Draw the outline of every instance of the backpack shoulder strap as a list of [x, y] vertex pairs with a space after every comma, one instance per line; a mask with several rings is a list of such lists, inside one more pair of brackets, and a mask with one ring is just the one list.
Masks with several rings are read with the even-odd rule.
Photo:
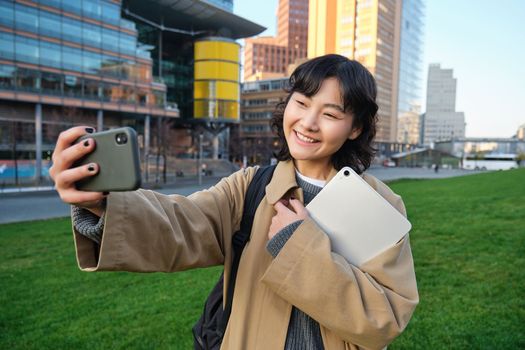
[[234, 234], [232, 239], [233, 251], [233, 260], [228, 286], [224, 312], [218, 326], [220, 334], [223, 335], [227, 325], [231, 311], [235, 282], [241, 255], [244, 248], [250, 238], [255, 214], [256, 210], [265, 194], [265, 188], [272, 178], [276, 165], [260, 167], [256, 172], [249, 185], [245, 196], [243, 214], [239, 231]]
[[232, 241], [235, 254], [241, 253], [245, 245], [250, 239], [255, 213], [262, 199], [265, 195], [265, 187], [267, 186], [271, 179], [276, 166], [274, 165], [268, 166], [260, 167], [256, 172], [249, 185], [245, 196], [243, 214], [239, 231], [234, 234]]

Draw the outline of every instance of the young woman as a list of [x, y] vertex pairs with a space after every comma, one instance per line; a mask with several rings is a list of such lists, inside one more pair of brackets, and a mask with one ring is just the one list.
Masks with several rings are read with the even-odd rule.
[[[381, 195], [406, 216], [402, 200], [380, 181], [363, 173], [369, 166], [374, 153], [371, 144], [376, 128], [376, 86], [372, 75], [359, 63], [338, 55], [328, 55], [307, 61], [296, 69], [289, 80], [289, 94], [285, 102], [277, 107], [272, 124], [283, 145], [278, 155], [279, 162], [256, 213], [250, 240], [243, 251], [236, 280], [231, 314], [220, 349], [334, 349], [383, 348], [404, 330], [418, 301], [418, 295], [408, 235], [395, 245], [361, 266], [350, 265], [342, 256], [331, 252], [329, 237], [309, 217], [304, 207], [343, 166], [351, 166]], [[190, 268], [224, 264], [226, 283], [230, 273], [232, 250], [231, 234], [238, 230], [242, 215], [245, 191], [258, 168], [249, 168], [236, 172], [213, 187], [186, 197], [175, 195], [169, 196], [146, 190], [106, 194], [75, 191], [74, 182], [97, 173], [97, 164], [70, 169], [76, 159], [93, 150], [93, 141], [71, 146], [76, 139], [86, 133], [86, 128], [77, 126], [60, 135], [53, 158], [54, 164], [50, 172], [63, 201], [73, 204], [74, 235], [79, 266], [84, 271], [120, 270], [133, 271], [178, 271]]]

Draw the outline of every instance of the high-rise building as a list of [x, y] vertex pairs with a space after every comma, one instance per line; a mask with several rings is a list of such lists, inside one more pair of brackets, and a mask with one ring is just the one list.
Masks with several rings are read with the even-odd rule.
[[[182, 149], [175, 149], [167, 143], [182, 139], [172, 135], [179, 131], [191, 142], [194, 138], [183, 128], [192, 125], [224, 121], [235, 122], [239, 121], [240, 87], [240, 63], [239, 46], [234, 40], [259, 34], [263, 27], [235, 15], [223, 7], [219, 8], [205, 1], [153, 0], [33, 0], [1, 1], [0, 5], [0, 162], [8, 167], [0, 175], [0, 182], [9, 183], [13, 178], [37, 182], [46, 177], [51, 153], [58, 135], [61, 131], [75, 125], [92, 125], [102, 130], [119, 126], [133, 126], [138, 132], [142, 160], [148, 165], [148, 156], [155, 151], [157, 160], [161, 152], [166, 165], [168, 157], [187, 150], [192, 144]], [[218, 1], [226, 6], [231, 0]]]
[[[398, 108], [397, 117], [398, 119], [397, 142], [408, 142], [416, 144], [420, 142], [419, 113], [421, 105], [421, 94], [423, 69], [422, 60], [424, 4], [424, 0], [402, 0], [402, 7], [400, 45], [399, 86], [398, 93]], [[413, 114], [418, 113], [417, 117]], [[409, 129], [406, 125], [410, 125]]]
[[377, 100], [379, 107], [378, 113], [379, 119], [376, 140], [391, 142], [396, 140], [399, 61], [400, 48], [401, 0], [357, 0], [353, 1], [333, 0], [310, 0], [308, 51], [309, 58], [331, 53], [336, 53], [361, 62], [375, 76], [378, 91]]
[[277, 13], [277, 37], [262, 37], [246, 39], [244, 50], [244, 81], [250, 81], [264, 79], [272, 79], [286, 76], [288, 66], [294, 63], [299, 59], [305, 58], [307, 54], [308, 16], [308, 0], [279, 0], [279, 5]]
[[426, 112], [423, 116], [422, 134], [423, 136], [423, 144], [430, 145], [436, 141], [465, 137], [465, 123], [464, 112], [456, 112], [456, 88], [457, 82], [453, 75], [453, 69], [442, 69], [439, 64], [431, 64], [428, 71]]

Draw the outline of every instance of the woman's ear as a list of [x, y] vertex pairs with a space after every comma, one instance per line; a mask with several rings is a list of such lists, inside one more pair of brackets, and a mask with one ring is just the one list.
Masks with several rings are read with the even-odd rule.
[[350, 140], [354, 140], [358, 137], [359, 137], [362, 131], [362, 129], [360, 128], [353, 128], [348, 138]]

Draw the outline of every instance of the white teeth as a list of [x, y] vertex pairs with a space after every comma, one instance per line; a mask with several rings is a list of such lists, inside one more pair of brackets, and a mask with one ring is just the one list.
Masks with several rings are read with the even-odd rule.
[[296, 131], [296, 134], [298, 138], [302, 141], [310, 143], [313, 143], [317, 140], [308, 137]]

